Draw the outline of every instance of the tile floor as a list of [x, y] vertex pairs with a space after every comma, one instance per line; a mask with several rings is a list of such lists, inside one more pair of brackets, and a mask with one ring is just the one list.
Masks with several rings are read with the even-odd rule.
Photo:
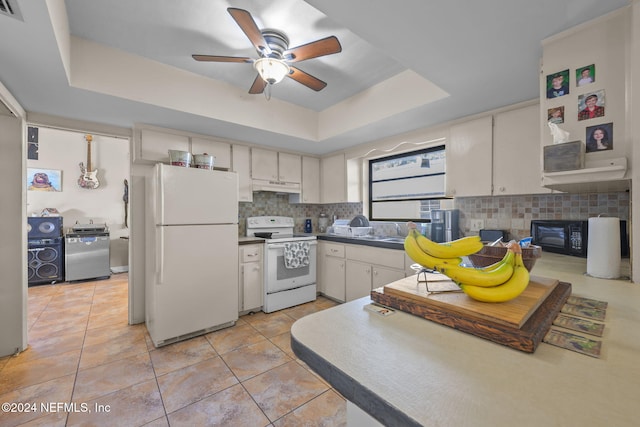
[[262, 312], [241, 317], [235, 326], [157, 349], [152, 344], [144, 325], [127, 325], [127, 273], [105, 280], [29, 287], [29, 348], [18, 355], [0, 358], [0, 403], [11, 402], [20, 412], [0, 412], [0, 426], [64, 426], [87, 425], [132, 426], [197, 426], [212, 425], [233, 426], [346, 426], [346, 404], [343, 398], [293, 354], [290, 347], [290, 327], [299, 317], [336, 305], [323, 297], [314, 302], [268, 314]]

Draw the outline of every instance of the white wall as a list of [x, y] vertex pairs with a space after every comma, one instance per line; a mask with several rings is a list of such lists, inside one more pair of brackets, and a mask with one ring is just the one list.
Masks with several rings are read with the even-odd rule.
[[[625, 157], [630, 161], [625, 178], [631, 178], [633, 148], [627, 123], [630, 85], [628, 79], [629, 69], [630, 9], [623, 8], [609, 14], [551, 37], [543, 41], [543, 60], [540, 87], [540, 91], [543, 119], [541, 125], [542, 145], [550, 145], [554, 143], [545, 119], [548, 109], [563, 106], [565, 110], [564, 122], [558, 126], [570, 133], [570, 141], [580, 140], [587, 142], [586, 128], [607, 123], [613, 123], [613, 149], [589, 153], [585, 153], [585, 161]], [[586, 120], [578, 121], [578, 96], [596, 92], [604, 89], [605, 101], [605, 116]], [[551, 99], [546, 98], [546, 76], [569, 69], [569, 94]], [[576, 87], [576, 69], [595, 63], [595, 82], [580, 87]]]
[[[24, 112], [17, 104], [7, 103], [23, 117], [17, 118], [4, 112], [0, 106], [0, 192], [2, 199], [0, 206], [0, 269], [2, 276], [0, 283], [0, 357], [22, 351], [27, 345], [27, 301], [26, 254], [27, 250], [26, 239], [25, 188], [22, 184], [25, 171], [24, 148], [23, 144]], [[4, 101], [15, 101], [0, 81], [0, 104]]]
[[92, 219], [94, 223], [106, 223], [111, 233], [111, 267], [117, 270], [128, 268], [128, 241], [120, 237], [129, 237], [129, 229], [124, 226], [124, 180], [129, 178], [129, 139], [92, 134], [92, 168], [98, 170], [99, 187], [92, 190], [81, 188], [77, 183], [80, 173], [79, 162], [87, 163], [87, 144], [85, 138], [86, 133], [38, 126], [38, 160], [27, 160], [27, 167], [60, 170], [62, 175], [62, 192], [27, 191], [27, 215], [40, 214], [44, 208], [56, 208], [63, 218], [65, 232], [76, 223], [85, 223]]

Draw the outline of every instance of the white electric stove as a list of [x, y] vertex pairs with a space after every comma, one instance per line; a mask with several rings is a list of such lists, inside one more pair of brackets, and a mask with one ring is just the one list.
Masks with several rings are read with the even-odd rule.
[[247, 237], [251, 237], [265, 233], [271, 233], [271, 237], [265, 239], [264, 280], [264, 296], [263, 311], [268, 313], [312, 301], [316, 299], [317, 290], [316, 285], [316, 253], [317, 241], [316, 236], [309, 234], [294, 234], [294, 219], [290, 217], [274, 216], [247, 217]]

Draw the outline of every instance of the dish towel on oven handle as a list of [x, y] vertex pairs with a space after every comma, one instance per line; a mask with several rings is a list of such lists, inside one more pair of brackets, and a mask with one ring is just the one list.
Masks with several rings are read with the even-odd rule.
[[301, 241], [303, 242], [290, 242], [284, 243], [284, 264], [286, 269], [294, 269], [308, 266], [310, 262], [309, 257], [310, 244], [307, 242]]

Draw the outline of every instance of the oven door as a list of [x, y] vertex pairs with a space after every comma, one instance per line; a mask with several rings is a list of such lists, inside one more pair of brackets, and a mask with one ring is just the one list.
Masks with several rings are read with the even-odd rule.
[[266, 243], [265, 270], [265, 290], [267, 294], [296, 288], [316, 283], [316, 256], [317, 240], [309, 240], [309, 265], [296, 268], [288, 268], [285, 266], [284, 253], [285, 243]]

